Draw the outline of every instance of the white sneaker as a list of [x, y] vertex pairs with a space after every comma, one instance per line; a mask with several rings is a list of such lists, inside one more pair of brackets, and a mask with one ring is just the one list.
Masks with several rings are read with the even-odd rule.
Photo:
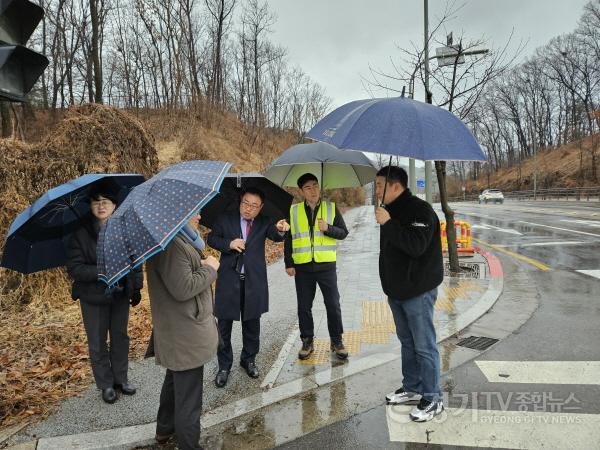
[[388, 404], [392, 405], [396, 405], [410, 403], [415, 403], [420, 401], [422, 397], [420, 394], [412, 392], [405, 391], [403, 386], [395, 391], [386, 395], [386, 400]]
[[441, 400], [435, 401], [429, 401], [425, 399], [421, 399], [418, 405], [411, 411], [410, 416], [411, 420], [418, 422], [426, 422], [431, 420], [437, 415], [441, 413], [444, 409], [443, 403]]

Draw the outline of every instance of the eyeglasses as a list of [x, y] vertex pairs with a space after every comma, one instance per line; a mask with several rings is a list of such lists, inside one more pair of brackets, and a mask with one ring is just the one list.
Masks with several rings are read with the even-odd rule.
[[262, 206], [262, 204], [254, 204], [250, 203], [245, 200], [240, 203], [246, 208], [255, 210], [261, 208]]
[[98, 201], [92, 201], [91, 203], [91, 207], [94, 208], [107, 207], [111, 205], [112, 205], [112, 201], [108, 200], [102, 200]]

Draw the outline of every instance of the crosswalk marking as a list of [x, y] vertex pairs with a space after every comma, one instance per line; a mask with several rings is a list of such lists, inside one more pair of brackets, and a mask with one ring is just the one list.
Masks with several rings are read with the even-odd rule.
[[475, 362], [489, 382], [500, 383], [555, 384], [600, 385], [600, 361], [484, 361], [480, 360]]
[[578, 449], [598, 448], [597, 445], [600, 440], [600, 415], [587, 414], [534, 412], [526, 411], [499, 411], [449, 408], [432, 421], [425, 423], [413, 423], [408, 417], [411, 407], [404, 405], [400, 406], [388, 406], [386, 411], [390, 442], [407, 442], [488, 448], [535, 449], [561, 448]]
[[600, 270], [577, 270], [577, 272], [600, 279]]

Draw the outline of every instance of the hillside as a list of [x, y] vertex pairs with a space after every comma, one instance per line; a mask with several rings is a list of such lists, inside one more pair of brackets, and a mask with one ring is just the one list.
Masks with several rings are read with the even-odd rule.
[[[540, 150], [535, 159], [533, 157], [523, 161], [520, 165], [501, 169], [495, 173], [491, 173], [489, 179], [489, 187], [498, 188], [506, 191], [525, 190], [533, 189], [533, 178], [537, 161], [537, 189], [556, 188], [562, 188], [598, 186], [600, 182], [600, 133], [593, 135], [557, 148]], [[487, 169], [484, 165], [481, 169], [479, 180], [469, 180], [466, 184], [466, 193], [477, 193], [488, 187]], [[459, 185], [450, 191], [458, 192]]]

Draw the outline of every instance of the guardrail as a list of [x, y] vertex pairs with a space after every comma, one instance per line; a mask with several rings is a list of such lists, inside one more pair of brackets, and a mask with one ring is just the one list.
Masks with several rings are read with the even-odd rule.
[[[504, 198], [515, 200], [562, 200], [585, 201], [600, 201], [600, 186], [598, 187], [576, 188], [559, 188], [539, 189], [534, 192], [533, 190], [511, 191], [503, 191]], [[449, 201], [453, 202], [468, 201], [478, 201], [480, 195], [476, 194], [462, 195], [464, 196], [450, 197]]]

